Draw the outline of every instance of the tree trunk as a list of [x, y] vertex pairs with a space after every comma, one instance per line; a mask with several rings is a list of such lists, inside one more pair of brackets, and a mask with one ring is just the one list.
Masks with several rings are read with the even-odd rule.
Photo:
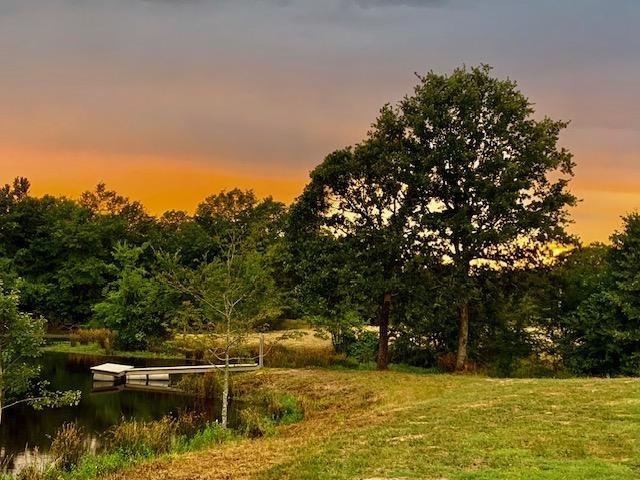
[[377, 358], [377, 370], [385, 370], [388, 368], [389, 356], [389, 321], [391, 305], [391, 293], [384, 293], [382, 305], [380, 309], [379, 320], [379, 346]]
[[223, 376], [223, 390], [222, 405], [221, 420], [221, 424], [223, 428], [227, 428], [228, 422], [228, 409], [229, 387], [229, 354], [227, 349], [225, 356], [225, 366]]
[[465, 298], [459, 309], [459, 323], [458, 346], [456, 361], [456, 371], [460, 371], [464, 370], [467, 359], [467, 352], [469, 332], [469, 300]]

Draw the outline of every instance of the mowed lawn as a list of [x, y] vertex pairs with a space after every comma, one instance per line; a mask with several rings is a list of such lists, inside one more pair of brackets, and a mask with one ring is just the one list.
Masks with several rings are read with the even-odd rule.
[[241, 381], [264, 385], [271, 389], [292, 391], [304, 399], [307, 418], [300, 423], [281, 428], [276, 436], [254, 440], [243, 439], [201, 451], [144, 464], [119, 476], [130, 480], [146, 478], [163, 479], [223, 478], [294, 479], [600, 479], [640, 479], [640, 381], [636, 379], [494, 379], [477, 376], [308, 369], [304, 370], [266, 370], [245, 376]]

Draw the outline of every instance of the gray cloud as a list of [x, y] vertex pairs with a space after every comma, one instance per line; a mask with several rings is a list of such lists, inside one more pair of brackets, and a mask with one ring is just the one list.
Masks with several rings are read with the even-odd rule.
[[362, 8], [381, 7], [392, 7], [396, 6], [413, 7], [440, 7], [448, 3], [447, 0], [353, 0], [356, 5]]

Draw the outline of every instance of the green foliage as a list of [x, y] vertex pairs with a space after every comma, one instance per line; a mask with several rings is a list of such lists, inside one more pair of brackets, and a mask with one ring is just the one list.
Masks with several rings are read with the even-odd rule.
[[240, 419], [241, 431], [247, 436], [251, 438], [257, 438], [271, 435], [275, 433], [275, 425], [273, 420], [269, 415], [265, 414], [261, 408], [253, 407], [248, 407], [241, 410], [240, 415]]
[[229, 440], [234, 437], [234, 433], [231, 429], [224, 428], [218, 423], [209, 423], [202, 429], [189, 436], [182, 436], [178, 438], [175, 449], [179, 452], [185, 452], [199, 450], [209, 446], [224, 442]]
[[64, 477], [70, 480], [89, 480], [97, 478], [102, 478], [112, 473], [119, 471], [136, 464], [147, 457], [130, 455], [121, 451], [114, 452], [97, 454], [98, 455], [86, 455], [81, 459], [79, 465]]
[[[529, 265], [539, 258], [552, 241], [562, 243], [571, 240], [563, 229], [568, 220], [567, 208], [576, 202], [567, 189], [573, 166], [570, 153], [557, 146], [559, 133], [567, 124], [548, 119], [534, 120], [532, 104], [516, 87], [514, 82], [490, 77], [490, 67], [458, 68], [450, 75], [428, 74], [421, 78], [412, 95], [405, 97], [397, 107], [385, 106], [364, 141], [356, 146], [331, 153], [311, 174], [311, 181], [292, 210], [291, 228], [293, 241], [309, 247], [314, 252], [330, 252], [335, 262], [352, 272], [352, 279], [363, 278], [365, 282], [351, 286], [362, 291], [362, 297], [369, 305], [367, 319], [377, 314], [382, 323], [386, 323], [383, 299], [391, 298], [395, 307], [402, 298], [403, 287], [411, 285], [406, 277], [417, 264], [421, 270], [451, 265], [451, 274], [437, 280], [452, 298], [451, 304], [468, 313], [470, 302], [480, 298], [475, 278], [479, 267], [491, 266], [505, 268]], [[339, 295], [350, 288], [316, 289], [316, 294], [336, 305], [353, 305], [352, 297]], [[315, 264], [311, 261], [298, 262], [302, 281], [309, 277], [315, 286], [326, 262]], [[461, 313], [459, 363], [466, 358], [468, 318]], [[403, 321], [409, 328], [422, 319], [404, 316]], [[398, 308], [404, 315], [410, 311], [404, 305]]]
[[187, 268], [180, 265], [179, 256], [164, 253], [159, 256], [164, 270], [163, 282], [165, 286], [191, 300], [183, 303], [180, 317], [181, 323], [176, 325], [176, 329], [181, 332], [213, 333], [220, 338], [202, 337], [211, 341], [201, 347], [207, 350], [210, 356], [221, 356], [232, 348], [239, 346], [247, 333], [280, 314], [278, 297], [275, 283], [263, 254], [249, 245], [233, 238], [223, 257], [201, 263], [195, 268]]
[[25, 310], [46, 316], [56, 326], [78, 325], [87, 322], [91, 314], [91, 306], [101, 298], [102, 290], [113, 277], [113, 273], [110, 267], [112, 247], [119, 241], [138, 242], [148, 227], [150, 218], [145, 215], [141, 206], [106, 189], [104, 185], [99, 185], [95, 192], [83, 193], [83, 200], [78, 203], [64, 197], [58, 198], [46, 195], [40, 199], [29, 195], [29, 182], [22, 178], [16, 178], [12, 185], [5, 185], [0, 191], [0, 253], [10, 260], [14, 274], [22, 278], [20, 288], [22, 292], [21, 303]]
[[35, 362], [40, 355], [40, 350], [44, 342], [44, 320], [20, 311], [19, 306], [19, 296], [17, 292], [6, 292], [0, 283], [0, 401], [0, 407], [4, 408], [6, 403], [17, 401], [33, 391], [35, 387], [34, 383], [39, 373], [39, 368]]
[[266, 409], [271, 419], [277, 424], [291, 424], [301, 421], [304, 417], [304, 410], [300, 402], [295, 396], [285, 393], [271, 392], [265, 395], [264, 400], [266, 404]]
[[375, 361], [376, 351], [377, 353], [379, 339], [377, 333], [367, 330], [359, 330], [355, 331], [351, 331], [346, 343], [346, 352], [348, 356], [353, 358], [361, 363], [369, 363]]
[[634, 213], [625, 217], [622, 231], [613, 235], [611, 248], [600, 247], [575, 254], [560, 273], [560, 277], [566, 289], [567, 306], [561, 313], [559, 320], [561, 330], [558, 336], [559, 350], [568, 367], [575, 373], [605, 375], [640, 375], [640, 214]]
[[124, 243], [116, 245], [114, 257], [118, 263], [118, 279], [106, 289], [104, 300], [94, 306], [94, 317], [97, 324], [102, 325], [117, 332], [116, 347], [126, 350], [145, 349], [155, 340], [166, 337], [174, 314], [178, 307], [179, 296], [160, 281], [151, 275], [141, 264], [141, 258], [148, 246], [134, 247]]
[[14, 480], [60, 480], [60, 472], [54, 467], [45, 463], [40, 464], [34, 463], [26, 466], [17, 473]]

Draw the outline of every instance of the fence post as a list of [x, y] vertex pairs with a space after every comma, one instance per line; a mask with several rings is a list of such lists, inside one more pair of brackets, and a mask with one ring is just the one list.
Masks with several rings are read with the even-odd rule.
[[259, 351], [259, 367], [262, 368], [263, 366], [264, 346], [264, 334], [260, 334]]

